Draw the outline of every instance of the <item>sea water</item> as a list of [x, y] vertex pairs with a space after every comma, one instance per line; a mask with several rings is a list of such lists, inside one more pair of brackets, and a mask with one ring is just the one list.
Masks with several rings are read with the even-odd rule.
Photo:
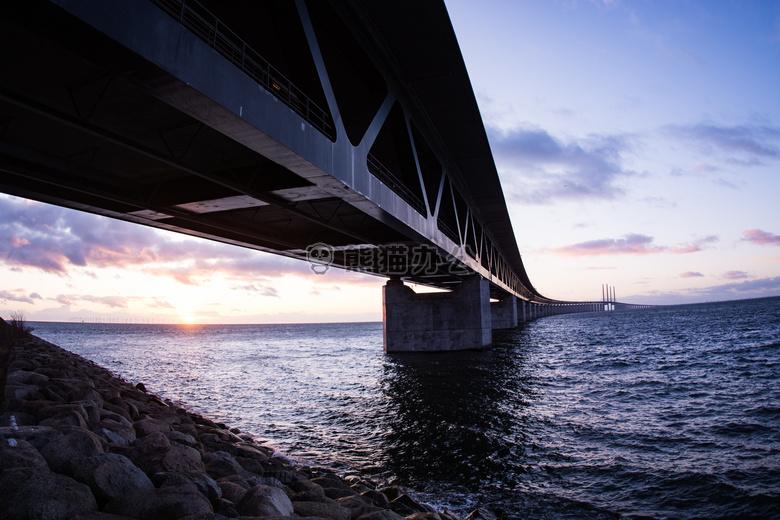
[[780, 518], [780, 298], [544, 317], [507, 331], [494, 331], [494, 345], [485, 351], [432, 354], [383, 354], [381, 323], [265, 325], [154, 325], [31, 323], [36, 335], [103, 365], [131, 382], [143, 382], [149, 390], [268, 442], [303, 464], [323, 464], [413, 489], [421, 499], [464, 513], [480, 505], [502, 516], [526, 518], [612, 518], [614, 513], [634, 518]]

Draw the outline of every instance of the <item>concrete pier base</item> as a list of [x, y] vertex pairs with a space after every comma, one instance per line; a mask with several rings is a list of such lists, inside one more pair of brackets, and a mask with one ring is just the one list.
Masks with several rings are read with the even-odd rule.
[[493, 329], [509, 329], [518, 327], [518, 311], [517, 298], [511, 295], [507, 295], [504, 299], [490, 303], [492, 321], [491, 325]]
[[465, 280], [454, 290], [448, 293], [416, 293], [400, 280], [390, 279], [383, 288], [383, 318], [384, 352], [424, 352], [481, 349], [490, 345], [492, 341], [489, 282], [475, 275]]

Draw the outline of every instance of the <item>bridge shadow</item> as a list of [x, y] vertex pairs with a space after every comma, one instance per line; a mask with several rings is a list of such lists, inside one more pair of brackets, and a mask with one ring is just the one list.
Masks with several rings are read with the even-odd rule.
[[494, 345], [490, 350], [450, 352], [445, 355], [433, 353], [409, 353], [388, 355], [381, 384], [386, 401], [384, 453], [387, 470], [403, 484], [420, 490], [432, 485], [437, 489], [489, 488], [494, 487], [504, 489], [514, 486], [528, 470], [527, 451], [534, 448], [534, 430], [538, 429], [538, 420], [530, 415], [527, 408], [542, 392], [526, 356], [524, 325], [517, 329], [509, 331], [494, 331]]

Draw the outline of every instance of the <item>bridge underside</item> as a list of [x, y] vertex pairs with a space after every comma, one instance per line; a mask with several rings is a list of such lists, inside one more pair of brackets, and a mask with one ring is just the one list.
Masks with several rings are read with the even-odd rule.
[[[266, 0], [232, 10], [228, 1], [205, 0], [216, 15], [193, 1], [171, 0], [30, 0], [0, 7], [0, 191], [154, 227], [309, 261], [315, 270], [336, 266], [392, 278], [385, 291], [385, 330], [420, 330], [387, 350], [417, 350], [416, 344], [449, 344], [451, 348], [480, 348], [489, 343], [491, 327], [508, 328], [541, 312], [533, 303], [558, 304], [535, 291], [523, 268], [480, 116], [443, 2], [359, 2], [351, 0]], [[401, 280], [455, 291], [445, 296], [416, 296], [400, 287]]]
[[[171, 73], [48, 1], [30, 1], [6, 11], [0, 22], [0, 58], [4, 67], [0, 82], [0, 191], [227, 243], [377, 274], [401, 276], [408, 281], [444, 288], [453, 287], [482, 264], [495, 274], [497, 261], [487, 236], [475, 238], [478, 230], [470, 214], [471, 229], [466, 230], [467, 208], [441, 171], [429, 180], [430, 196], [402, 186], [395, 190], [403, 206], [413, 206], [428, 219], [436, 212], [434, 234], [451, 237], [453, 248], [432, 243], [427, 232], [413, 229], [385, 208], [366, 203], [365, 198], [241, 117], [251, 106], [238, 107], [239, 118]], [[333, 113], [350, 138], [366, 135], [373, 116], [388, 100], [375, 96], [372, 111], [342, 104], [307, 120], [292, 112], [281, 131], [326, 134], [332, 147]], [[396, 108], [384, 107], [386, 122], [376, 130], [370, 151], [381, 156], [384, 147], [394, 152]], [[327, 104], [316, 76], [284, 69], [306, 87], [320, 103]], [[466, 249], [472, 253], [471, 267], [451, 254]], [[389, 172], [384, 184], [410, 184]], [[385, 166], [373, 158], [374, 176], [380, 176]], [[204, 62], [217, 59], [210, 52], [196, 57]], [[301, 33], [302, 29], [288, 20], [288, 32]], [[295, 34], [296, 46], [306, 45], [302, 34]], [[492, 287], [496, 294], [505, 294], [499, 284]], [[260, 88], [262, 96], [282, 105]], [[290, 53], [311, 56], [299, 48]], [[422, 163], [423, 149], [415, 153]], [[202, 68], [211, 73], [216, 65]]]

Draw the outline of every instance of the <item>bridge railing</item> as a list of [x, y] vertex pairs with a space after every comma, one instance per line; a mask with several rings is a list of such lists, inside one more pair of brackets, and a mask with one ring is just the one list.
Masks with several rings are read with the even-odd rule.
[[426, 215], [426, 210], [425, 203], [415, 194], [383, 164], [374, 156], [369, 153], [367, 159], [367, 165], [369, 172], [392, 190], [417, 211], [422, 215]]
[[330, 139], [335, 141], [335, 129], [331, 122], [330, 113], [320, 107], [243, 40], [225, 25], [214, 15], [195, 0], [149, 0], [214, 49], [302, 117], [310, 124]]

